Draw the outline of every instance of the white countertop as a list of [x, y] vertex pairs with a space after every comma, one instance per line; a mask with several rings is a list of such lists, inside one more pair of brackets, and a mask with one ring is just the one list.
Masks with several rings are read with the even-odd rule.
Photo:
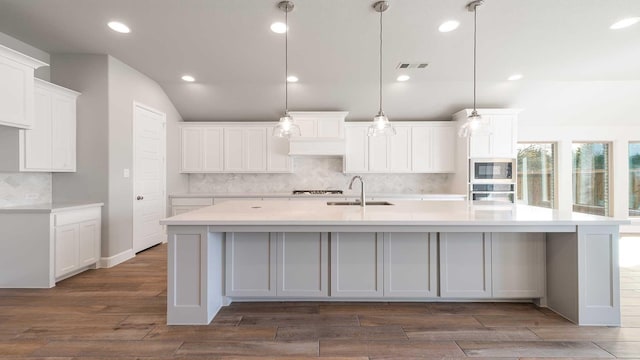
[[38, 204], [7, 207], [0, 208], [0, 213], [53, 213], [57, 212], [64, 211], [76, 210], [86, 208], [103, 206], [103, 203], [94, 203], [72, 202], [62, 202], [60, 203], [48, 203]]
[[[351, 192], [342, 194], [325, 194], [295, 195], [290, 192], [285, 193], [186, 193], [170, 194], [168, 198], [256, 198], [289, 198], [293, 197], [302, 199], [307, 198], [358, 198], [360, 194]], [[399, 193], [367, 193], [366, 198], [396, 198], [400, 199], [404, 198], [413, 199], [419, 198], [430, 199], [463, 199], [467, 197], [463, 194], [435, 194], [429, 193], [421, 194], [417, 193], [413, 194]]]
[[268, 226], [273, 225], [287, 226], [314, 225], [366, 225], [385, 226], [404, 225], [433, 226], [437, 225], [452, 226], [497, 226], [530, 225], [535, 226], [558, 225], [614, 225], [629, 224], [628, 220], [576, 213], [561, 213], [556, 210], [520, 205], [475, 205], [466, 201], [418, 201], [402, 200], [392, 201], [392, 206], [376, 206], [370, 205], [365, 208], [358, 206], [330, 206], [323, 200], [303, 200], [295, 202], [274, 199], [259, 201], [230, 201], [164, 219], [160, 222], [165, 225]]

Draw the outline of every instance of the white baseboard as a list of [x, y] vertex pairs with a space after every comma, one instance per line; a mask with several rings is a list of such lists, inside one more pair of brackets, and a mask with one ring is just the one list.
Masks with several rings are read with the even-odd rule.
[[129, 249], [117, 254], [110, 257], [100, 257], [100, 268], [109, 268], [117, 265], [130, 259], [135, 257], [135, 253], [134, 253], [133, 249]]

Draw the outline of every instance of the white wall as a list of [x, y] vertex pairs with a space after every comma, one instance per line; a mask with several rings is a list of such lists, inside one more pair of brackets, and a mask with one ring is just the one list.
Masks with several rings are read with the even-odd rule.
[[[299, 157], [294, 159], [294, 173], [290, 174], [189, 174], [189, 191], [195, 193], [289, 193], [295, 189], [334, 189], [343, 190], [347, 193], [358, 194], [360, 190], [359, 183], [351, 191], [347, 190], [350, 179], [354, 174], [342, 174], [342, 159], [336, 158]], [[408, 194], [423, 193], [447, 193], [449, 174], [361, 174], [365, 180], [366, 190], [369, 194], [376, 193], [404, 193]]]

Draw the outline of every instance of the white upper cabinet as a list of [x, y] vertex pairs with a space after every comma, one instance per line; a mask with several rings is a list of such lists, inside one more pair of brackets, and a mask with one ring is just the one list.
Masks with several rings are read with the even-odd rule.
[[185, 127], [181, 129], [181, 141], [182, 147], [181, 160], [181, 172], [186, 173], [212, 172], [223, 171], [223, 128], [219, 127]]
[[[520, 109], [478, 109], [479, 113], [487, 123], [488, 127], [487, 131], [469, 137], [468, 148], [468, 158], [515, 158], [517, 155], [516, 144], [517, 146], [517, 120]], [[471, 110], [467, 109], [454, 114], [454, 120], [457, 120], [458, 126], [463, 124]]]
[[441, 123], [422, 126], [414, 126], [411, 135], [412, 166], [413, 172], [438, 173], [451, 173], [455, 171], [456, 133], [455, 125], [448, 123]]
[[389, 172], [398, 173], [411, 172], [411, 156], [411, 127], [405, 126], [396, 126], [397, 135], [393, 136], [377, 136], [369, 138], [369, 172]]
[[39, 67], [48, 65], [48, 64], [0, 45], [0, 125], [25, 129], [33, 129], [34, 121], [34, 70]]
[[288, 142], [286, 138], [276, 138], [271, 136], [271, 126], [267, 126], [263, 123], [194, 123], [181, 124], [181, 173], [244, 173], [291, 172], [291, 161], [288, 155]]
[[35, 78], [34, 95], [34, 127], [30, 130], [3, 128], [0, 132], [0, 143], [3, 151], [0, 157], [0, 169], [7, 171], [44, 172], [74, 172], [76, 168], [76, 100], [80, 93]]
[[455, 171], [453, 159], [455, 154], [455, 122], [394, 122], [397, 133], [395, 136], [379, 136], [371, 137], [367, 136], [368, 123], [348, 123], [345, 130], [346, 138], [346, 149], [344, 167], [345, 173], [360, 173], [364, 172], [375, 173], [446, 173]]
[[344, 127], [344, 122], [348, 112], [328, 111], [319, 111], [315, 112], [301, 111], [296, 112], [289, 112], [295, 122], [300, 128], [302, 136], [290, 138], [290, 155], [314, 155], [341, 156], [345, 154]]

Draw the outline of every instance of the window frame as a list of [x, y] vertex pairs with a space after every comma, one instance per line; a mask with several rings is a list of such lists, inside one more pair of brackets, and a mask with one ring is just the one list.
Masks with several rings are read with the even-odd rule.
[[[574, 182], [574, 173], [573, 148], [574, 144], [604, 144], [608, 146], [607, 155], [607, 169], [606, 169], [608, 184], [605, 195], [606, 199], [605, 215], [599, 215], [602, 216], [611, 217], [614, 211], [614, 202], [613, 165], [614, 158], [613, 154], [614, 146], [614, 141], [608, 140], [589, 140], [585, 141], [577, 140], [571, 140], [571, 187], [572, 191], [571, 196], [571, 208], [572, 212], [577, 212], [573, 208], [576, 204], [574, 195], [576, 190]], [[589, 213], [578, 212], [589, 215]], [[593, 215], [598, 215], [598, 214], [590, 214]]]
[[[549, 209], [558, 209], [559, 203], [558, 188], [559, 184], [558, 163], [558, 152], [559, 146], [557, 141], [518, 141], [516, 145], [516, 151], [520, 144], [550, 144], [552, 147], [553, 171], [553, 196], [552, 207]], [[515, 199], [516, 203], [525, 205], [530, 206], [540, 207], [541, 206], [531, 205], [527, 204], [518, 199], [517, 193], [519, 189], [516, 189]], [[517, 167], [516, 169], [516, 178], [519, 173], [519, 169]], [[518, 160], [516, 155], [516, 168], [517, 166]], [[516, 185], [517, 183], [517, 178], [516, 179]]]

